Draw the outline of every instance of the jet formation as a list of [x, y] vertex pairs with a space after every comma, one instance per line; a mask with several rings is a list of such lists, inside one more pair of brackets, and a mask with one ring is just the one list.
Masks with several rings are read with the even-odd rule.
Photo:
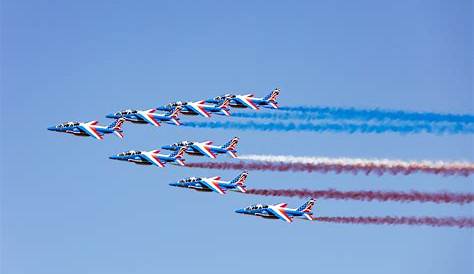
[[[205, 100], [195, 101], [178, 101], [146, 110], [127, 109], [106, 115], [106, 118], [115, 119], [109, 126], [99, 126], [98, 121], [82, 122], [67, 122], [54, 126], [48, 127], [48, 130], [58, 132], [70, 134], [76, 136], [92, 137], [96, 139], [102, 140], [104, 135], [113, 134], [120, 138], [124, 137], [122, 127], [125, 121], [135, 124], [149, 124], [158, 128], [161, 124], [182, 125], [179, 115], [191, 115], [209, 118], [214, 114], [225, 116], [231, 116], [231, 108], [247, 108], [258, 111], [261, 107], [275, 109], [279, 108], [277, 100], [281, 90], [277, 88], [265, 97], [256, 97], [252, 94], [226, 94]], [[161, 149], [170, 150], [170, 154], [160, 154], [160, 150], [141, 151], [137, 150], [131, 150], [108, 157], [109, 159], [143, 165], [157, 166], [162, 169], [167, 164], [185, 166], [184, 155], [198, 156], [216, 159], [218, 155], [226, 154], [233, 158], [237, 158], [237, 146], [239, 141], [239, 137], [235, 137], [223, 145], [213, 145], [213, 141], [183, 141], [160, 147]], [[248, 171], [243, 171], [235, 178], [229, 181], [221, 180], [221, 176], [207, 177], [190, 177], [168, 184], [173, 187], [190, 189], [202, 192], [214, 192], [222, 195], [229, 191], [244, 193], [248, 192], [245, 183], [248, 176]], [[271, 205], [258, 204], [235, 210], [236, 213], [274, 219], [279, 219], [289, 223], [296, 217], [314, 220], [312, 209], [316, 200], [311, 199], [298, 208], [288, 208], [286, 203], [275, 204]]]
[[[130, 122], [136, 124], [149, 124], [158, 127], [163, 123], [179, 126], [181, 125], [179, 115], [199, 115], [210, 119], [212, 113], [225, 116], [231, 116], [230, 108], [249, 108], [257, 111], [261, 107], [276, 109], [278, 108], [277, 98], [280, 93], [280, 89], [275, 88], [271, 93], [264, 97], [260, 98], [256, 97], [252, 94], [241, 95], [237, 94], [227, 94], [215, 97], [211, 99], [196, 101], [178, 101], [174, 102], [154, 108], [145, 110], [126, 109], [113, 113], [107, 114], [105, 118], [116, 119], [109, 127], [99, 126], [97, 121], [85, 122], [68, 122], [55, 126], [49, 127], [48, 130], [72, 134], [76, 136], [91, 136], [102, 141], [103, 134], [113, 133], [123, 139], [123, 132], [121, 128], [123, 121]], [[192, 154], [191, 150], [199, 150], [197, 146], [190, 147], [190, 151], [186, 153]], [[221, 153], [216, 148], [214, 152]], [[156, 111], [165, 111], [160, 114]], [[232, 152], [225, 152], [230, 154]]]

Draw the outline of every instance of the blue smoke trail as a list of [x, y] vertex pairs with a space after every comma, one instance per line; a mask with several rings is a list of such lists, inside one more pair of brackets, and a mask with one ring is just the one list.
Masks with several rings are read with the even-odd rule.
[[314, 113], [292, 112], [284, 112], [280, 111], [264, 112], [259, 111], [257, 112], [251, 111], [253, 112], [232, 112], [231, 116], [238, 118], [247, 118], [260, 119], [283, 120], [303, 120], [307, 121], [321, 119], [319, 120], [330, 118], [326, 115], [322, 115], [318, 113]]
[[[296, 107], [279, 107], [280, 110], [291, 112], [297, 112], [298, 114], [294, 116], [290, 115], [281, 115], [280, 118], [290, 117], [298, 119], [323, 119], [346, 120], [355, 120], [370, 121], [368, 120], [383, 121], [391, 120], [398, 121], [425, 122], [440, 122], [463, 123], [474, 123], [474, 115], [466, 114], [447, 114], [428, 112], [414, 112], [391, 110], [384, 110], [378, 109], [368, 110], [351, 108], [321, 107], [298, 106]], [[276, 117], [265, 113], [257, 114], [255, 118], [271, 118]], [[237, 114], [241, 117], [249, 116], [246, 114]]]
[[474, 133], [474, 127], [469, 125], [465, 126], [461, 124], [449, 125], [435, 125], [427, 123], [422, 124], [402, 125], [378, 124], [374, 124], [326, 123], [321, 123], [317, 124], [311, 123], [302, 123], [298, 124], [294, 123], [258, 123], [251, 121], [246, 123], [236, 122], [188, 122], [181, 124], [184, 126], [198, 128], [211, 128], [232, 129], [247, 130], [270, 131], [297, 131], [320, 132], [347, 133], [388, 133], [388, 132], [404, 134], [422, 133], [441, 134], [470, 134]]

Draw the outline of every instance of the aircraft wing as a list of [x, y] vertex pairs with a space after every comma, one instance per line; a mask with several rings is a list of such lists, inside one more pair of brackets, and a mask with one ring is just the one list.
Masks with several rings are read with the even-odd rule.
[[81, 124], [77, 127], [89, 135], [97, 139], [102, 140], [103, 138], [101, 134], [90, 124]]
[[204, 185], [208, 188], [220, 194], [225, 194], [225, 192], [219, 185], [216, 181], [204, 179], [199, 182]]
[[249, 98], [251, 97], [245, 96], [239, 96], [235, 98], [235, 100], [244, 105], [252, 109], [257, 110], [259, 109], [257, 105]]
[[217, 158], [216, 157], [216, 155], [209, 149], [204, 145], [202, 144], [195, 144], [191, 146], [193, 147], [193, 148], [203, 154], [213, 159]]
[[141, 112], [137, 114], [142, 118], [142, 119], [151, 124], [158, 127], [158, 126], [160, 126], [159, 120], [158, 122], [154, 117], [152, 113]]
[[143, 157], [151, 163], [163, 169], [164, 165], [157, 156], [156, 156], [151, 153], [145, 153], [147, 154], [142, 154]]
[[283, 208], [278, 207], [274, 206], [269, 206], [267, 210], [278, 218], [286, 222], [291, 223], [292, 221], [292, 220], [286, 213]]
[[189, 103], [185, 106], [189, 109], [190, 109], [195, 112], [207, 118], [210, 118], [210, 115], [203, 107], [196, 103]]

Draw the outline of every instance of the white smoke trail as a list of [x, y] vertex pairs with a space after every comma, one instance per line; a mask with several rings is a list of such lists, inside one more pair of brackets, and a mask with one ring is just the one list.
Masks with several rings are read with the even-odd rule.
[[474, 169], [474, 163], [463, 161], [448, 162], [442, 161], [430, 161], [426, 160], [418, 161], [406, 161], [400, 160], [378, 159], [351, 158], [343, 157], [339, 158], [319, 157], [306, 157], [286, 155], [263, 155], [250, 154], [246, 155], [240, 155], [238, 159], [267, 162], [297, 163], [303, 164], [322, 165], [320, 164], [329, 165], [339, 165], [362, 166], [398, 167], [404, 167], [408, 168], [416, 166], [421, 166], [429, 168], [453, 168]]
[[378, 159], [344, 158], [312, 157], [300, 157], [280, 155], [242, 155], [238, 158], [242, 160], [250, 160], [255, 162], [259, 162], [264, 166], [249, 166], [253, 168], [264, 170], [292, 170], [313, 172], [316, 171], [327, 172], [331, 171], [338, 172], [349, 172], [356, 173], [363, 172], [367, 174], [373, 173], [381, 175], [386, 173], [407, 175], [419, 172], [442, 175], [458, 175], [469, 176], [474, 174], [474, 163], [469, 162], [420, 161], [406, 161], [400, 160]]

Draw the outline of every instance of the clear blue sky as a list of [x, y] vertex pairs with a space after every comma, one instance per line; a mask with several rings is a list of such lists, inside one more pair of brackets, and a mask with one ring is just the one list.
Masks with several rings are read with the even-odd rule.
[[[103, 142], [88, 138], [77, 138], [47, 131], [46, 127], [69, 120], [99, 120], [106, 124], [105, 114], [124, 108], [150, 108], [174, 100], [199, 100], [229, 91], [254, 91], [261, 96], [275, 87], [281, 87], [281, 105], [355, 106], [460, 113], [472, 113], [472, 1], [65, 1], [33, 1], [3, 0], [1, 4], [1, 272], [10, 274], [195, 273], [384, 273], [472, 273], [473, 231], [468, 229], [396, 226], [360, 226], [302, 222], [290, 224], [233, 214], [234, 209], [256, 202], [300, 204], [303, 200], [238, 195], [234, 193], [224, 196], [170, 188], [168, 183], [186, 176], [210, 176], [235, 177], [236, 171], [196, 170], [173, 167], [161, 169], [110, 161], [106, 156], [130, 149], [151, 149], [183, 139], [226, 141], [233, 136], [241, 136], [240, 153], [270, 153], [317, 156], [381, 157], [411, 159], [473, 160], [473, 136], [327, 134], [274, 132], [270, 133], [125, 125], [125, 140], [108, 135]], [[249, 187], [367, 189], [384, 190], [473, 191], [472, 179], [459, 177], [413, 176], [360, 176], [250, 172]], [[326, 216], [395, 215], [472, 216], [472, 206], [388, 203], [318, 200], [315, 213]]]

